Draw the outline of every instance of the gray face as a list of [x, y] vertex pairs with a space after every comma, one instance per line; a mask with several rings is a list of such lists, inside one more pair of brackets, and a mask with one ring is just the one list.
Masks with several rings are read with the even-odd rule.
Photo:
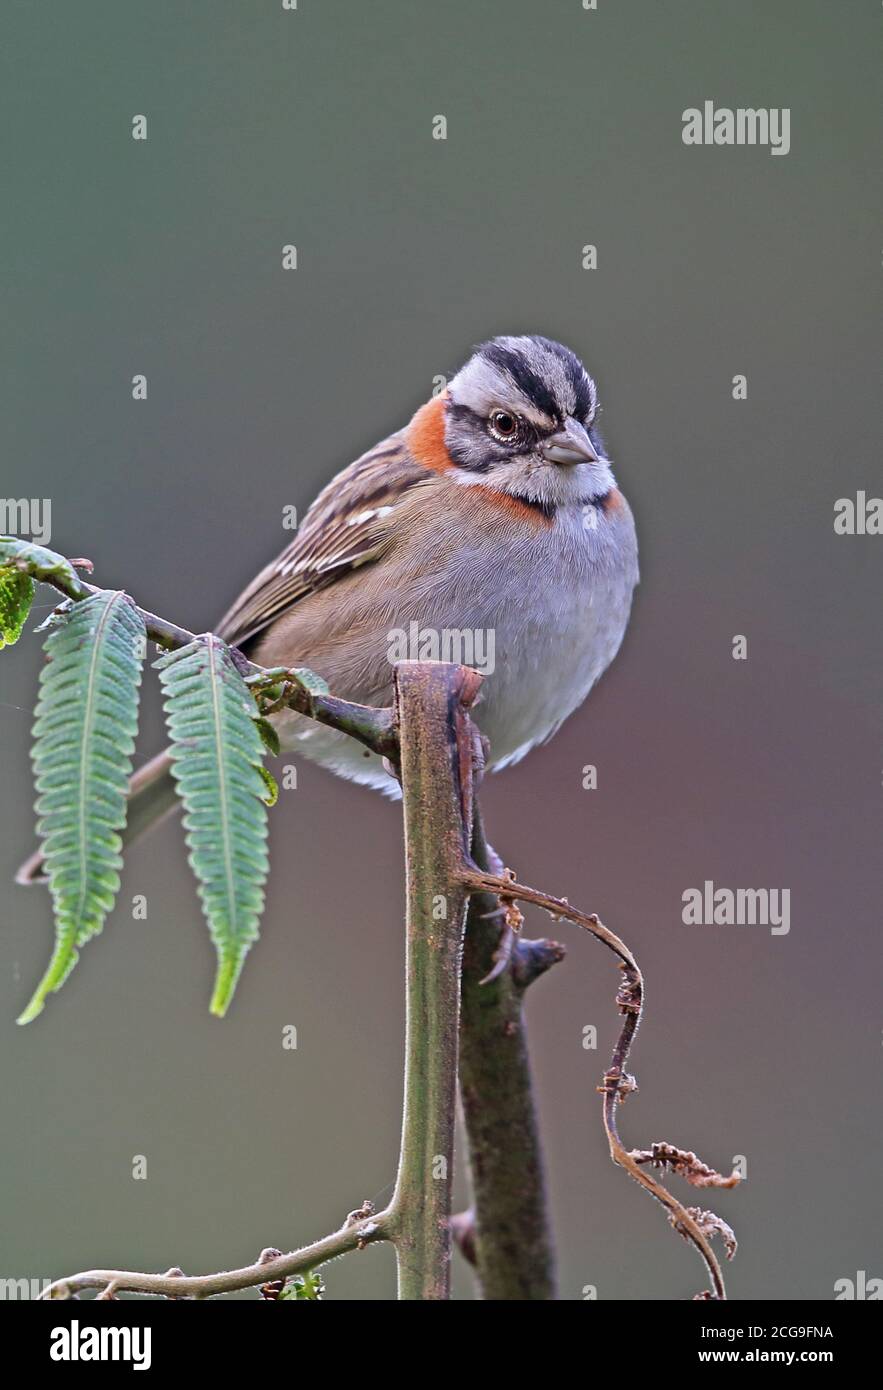
[[594, 428], [598, 400], [595, 385], [577, 357], [566, 347], [539, 336], [500, 337], [482, 345], [450, 383], [446, 435], [449, 452], [466, 476], [462, 481], [481, 482], [534, 502], [556, 506], [564, 502], [592, 500], [608, 492], [614, 483], [601, 441]]

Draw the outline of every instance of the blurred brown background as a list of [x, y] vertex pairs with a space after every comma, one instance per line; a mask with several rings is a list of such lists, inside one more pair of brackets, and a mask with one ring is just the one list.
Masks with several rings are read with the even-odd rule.
[[[333, 472], [402, 421], [484, 336], [539, 331], [572, 345], [600, 381], [608, 446], [639, 522], [643, 580], [624, 650], [598, 690], [551, 744], [484, 789], [491, 837], [521, 877], [597, 912], [636, 949], [648, 982], [647, 1015], [632, 1058], [641, 1089], [621, 1115], [626, 1141], [671, 1140], [723, 1168], [745, 1154], [749, 1182], [709, 1203], [736, 1226], [741, 1249], [727, 1276], [733, 1297], [831, 1299], [835, 1279], [882, 1273], [879, 1234], [880, 603], [883, 538], [834, 536], [834, 500], [880, 489], [876, 54], [883, 11], [870, 3], [598, 3], [445, 4], [332, 0], [302, 5], [96, 1], [75, 6], [8, 4], [0, 86], [4, 198], [3, 495], [52, 498], [53, 546], [94, 560], [98, 580], [199, 631], [210, 626], [245, 580], [283, 545], [282, 506], [305, 507]], [[275, 859], [264, 926], [226, 1022], [206, 1013], [214, 962], [176, 825], [131, 852], [117, 911], [35, 1026], [13, 1023], [49, 956], [49, 899], [11, 886], [13, 869], [32, 844], [28, 747], [40, 644], [31, 637], [0, 661], [3, 794], [0, 1054], [3, 1118], [0, 1277], [49, 1277], [96, 1264], [196, 1272], [250, 1261], [265, 1244], [288, 1246], [325, 1233], [364, 1197], [386, 1198], [398, 1145], [403, 1025], [400, 809], [305, 764], [271, 818]], [[607, 1159], [594, 1089], [615, 1032], [615, 970], [603, 951], [560, 925], [569, 959], [531, 991], [529, 1019], [565, 1298], [689, 1298], [704, 1275], [662, 1215]], [[723, 106], [791, 108], [791, 152], [683, 146], [680, 113], [708, 98]], [[723, 886], [791, 888], [791, 931], [682, 925], [680, 894], [708, 878]], [[375, 1249], [327, 1269], [332, 1298], [387, 1298], [395, 1288], [392, 1253]], [[160, 744], [161, 728], [153, 676], [145, 693], [143, 756]], [[148, 894], [149, 920], [131, 921], [133, 894]], [[131, 377], [148, 375], [148, 401], [131, 401]], [[147, 143], [129, 137], [136, 113], [148, 115]], [[279, 268], [287, 242], [298, 245], [298, 271]], [[582, 790], [583, 765], [598, 765], [599, 790]], [[298, 1051], [282, 1051], [281, 1028], [297, 1025]], [[581, 269], [584, 244], [598, 245], [598, 270]], [[735, 633], [748, 636], [748, 661], [730, 657]], [[433, 115], [447, 115], [448, 141], [431, 139]], [[599, 1051], [582, 1050], [584, 1025], [598, 1026]], [[735, 374], [748, 375], [748, 401], [731, 398]], [[131, 1179], [136, 1154], [147, 1156], [148, 1181]]]

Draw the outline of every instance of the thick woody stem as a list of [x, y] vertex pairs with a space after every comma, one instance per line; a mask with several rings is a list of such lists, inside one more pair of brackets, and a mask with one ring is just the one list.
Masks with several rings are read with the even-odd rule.
[[[525, 984], [564, 954], [555, 943], [517, 941], [507, 968], [486, 984], [503, 926], [496, 895], [476, 892], [470, 902], [464, 951], [460, 1048], [460, 1096], [468, 1146], [474, 1208], [472, 1240], [479, 1287], [484, 1298], [491, 1300], [540, 1301], [556, 1298], [554, 1253], [547, 1208], [542, 1157], [522, 1009]], [[487, 872], [491, 866], [477, 809], [472, 849], [473, 861]]]
[[407, 983], [404, 1114], [398, 1175], [389, 1215], [398, 1263], [400, 1300], [441, 1300], [450, 1297], [451, 1201], [455, 1120], [461, 952], [466, 911], [466, 890], [463, 881], [472, 811], [472, 734], [466, 710], [477, 692], [480, 678], [466, 669], [444, 664], [403, 662], [395, 668], [404, 810], [407, 899]]

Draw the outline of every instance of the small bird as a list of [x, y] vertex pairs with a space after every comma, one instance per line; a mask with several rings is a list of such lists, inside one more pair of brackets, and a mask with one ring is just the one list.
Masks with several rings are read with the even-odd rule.
[[[581, 703], [615, 656], [624, 636], [638, 574], [636, 534], [631, 510], [618, 488], [598, 429], [596, 385], [572, 350], [542, 336], [501, 336], [480, 345], [445, 390], [420, 407], [409, 423], [353, 462], [323, 489], [288, 547], [248, 585], [215, 629], [218, 635], [264, 666], [307, 667], [324, 677], [335, 696], [379, 707], [393, 702], [393, 634], [475, 634], [483, 652], [493, 649], [493, 665], [472, 714], [490, 745], [489, 768], [510, 766], [549, 737]], [[283, 750], [298, 752], [347, 778], [398, 796], [400, 788], [381, 760], [345, 735], [285, 709], [273, 717]], [[168, 754], [163, 753], [140, 769], [132, 781], [127, 840], [175, 803]], [[19, 874], [32, 882], [37, 855]]]

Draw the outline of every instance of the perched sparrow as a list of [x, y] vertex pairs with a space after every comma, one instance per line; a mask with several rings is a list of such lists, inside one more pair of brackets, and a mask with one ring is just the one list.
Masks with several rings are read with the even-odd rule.
[[[576, 355], [542, 336], [500, 337], [480, 346], [442, 393], [419, 408], [410, 423], [351, 464], [328, 485], [311, 507], [291, 544], [246, 588], [215, 630], [261, 665], [306, 666], [324, 677], [335, 695], [366, 704], [389, 705], [393, 694], [394, 633], [473, 633], [494, 659], [473, 716], [490, 743], [490, 768], [511, 765], [550, 735], [583, 700], [615, 655], [622, 641], [638, 576], [636, 535], [631, 510], [618, 489], [596, 425], [597, 389]], [[283, 749], [300, 753], [344, 776], [397, 795], [398, 787], [380, 759], [346, 736], [287, 710], [274, 717]], [[168, 756], [163, 753], [135, 774], [128, 830], [132, 835], [174, 803]]]

